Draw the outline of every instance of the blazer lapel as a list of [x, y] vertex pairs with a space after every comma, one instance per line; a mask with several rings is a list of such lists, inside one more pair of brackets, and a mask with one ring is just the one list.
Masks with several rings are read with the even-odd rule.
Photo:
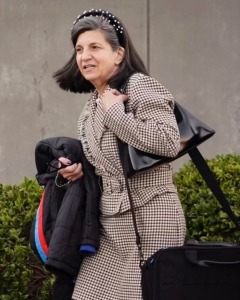
[[103, 124], [102, 120], [100, 119], [104, 117], [103, 111], [101, 116], [101, 107], [99, 108], [99, 112], [97, 112], [96, 105], [96, 101], [97, 97], [94, 93], [95, 96], [91, 98], [90, 109], [90, 114], [88, 120], [86, 120], [86, 125], [85, 123], [86, 129], [87, 137], [88, 142], [90, 150], [92, 154], [95, 159], [95, 166], [98, 168], [102, 168], [113, 174], [118, 174], [121, 172], [106, 158], [108, 157], [104, 156], [101, 150], [101, 140], [103, 133], [105, 130], [105, 128], [102, 128]]
[[102, 108], [102, 104], [99, 98], [98, 100], [97, 98], [96, 103], [95, 113], [94, 124], [94, 128], [95, 136], [97, 140], [98, 144], [102, 145], [101, 144], [101, 139], [103, 134], [105, 130], [105, 127], [103, 123], [104, 119], [104, 113]]

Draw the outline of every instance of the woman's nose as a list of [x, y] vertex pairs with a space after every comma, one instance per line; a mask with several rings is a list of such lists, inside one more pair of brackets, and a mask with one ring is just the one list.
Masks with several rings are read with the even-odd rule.
[[87, 50], [83, 50], [82, 55], [82, 60], [86, 60], [92, 57], [91, 56], [91, 55], [89, 51]]

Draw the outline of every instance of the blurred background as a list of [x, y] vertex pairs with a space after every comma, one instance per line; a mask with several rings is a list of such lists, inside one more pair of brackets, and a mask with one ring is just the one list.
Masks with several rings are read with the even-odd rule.
[[[240, 28], [240, 0], [234, 0], [107, 0], [70, 0], [0, 0], [0, 183], [10, 184], [22, 181], [24, 176], [32, 178], [36, 175], [34, 152], [37, 142], [45, 138], [59, 136], [68, 136], [77, 138], [77, 120], [89, 95], [80, 95], [60, 90], [52, 78], [52, 74], [66, 63], [72, 53], [73, 49], [70, 38], [70, 29], [75, 18], [84, 11], [92, 8], [108, 10], [120, 18], [128, 29], [138, 52], [143, 59], [151, 75], [164, 85], [173, 95], [176, 100], [204, 122], [216, 130], [215, 136], [199, 147], [205, 157], [211, 158], [219, 154], [233, 153], [240, 154]], [[183, 163], [190, 159], [186, 156], [173, 163], [176, 172]]]

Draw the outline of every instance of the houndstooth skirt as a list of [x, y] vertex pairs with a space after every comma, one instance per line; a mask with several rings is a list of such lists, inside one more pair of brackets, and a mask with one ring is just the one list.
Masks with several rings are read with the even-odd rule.
[[[102, 214], [100, 219], [102, 227], [102, 233], [99, 252], [93, 256], [85, 258], [81, 267], [76, 283], [72, 299], [77, 300], [135, 300], [142, 299], [141, 288], [141, 271], [139, 267], [139, 256], [135, 240], [135, 236], [131, 212], [128, 210], [121, 213], [115, 214], [114, 216]], [[185, 237], [185, 220], [180, 202], [174, 187], [168, 186], [163, 187], [152, 187], [151, 192], [155, 194], [147, 203], [135, 208], [138, 228], [142, 239], [142, 246], [145, 259], [161, 248], [166, 247], [183, 245]], [[102, 209], [106, 209], [109, 203], [105, 203]], [[102, 201], [109, 201], [109, 199], [103, 197]], [[139, 189], [137, 194], [142, 193]]]

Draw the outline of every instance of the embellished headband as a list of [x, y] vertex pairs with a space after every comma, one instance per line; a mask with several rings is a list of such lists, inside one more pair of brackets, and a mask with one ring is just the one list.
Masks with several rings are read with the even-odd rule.
[[[78, 16], [77, 19], [73, 22], [73, 26], [74, 25], [81, 19], [89, 17], [101, 17], [109, 22], [110, 26], [111, 24], [115, 30], [116, 34], [117, 34], [120, 45], [124, 48], [125, 46], [125, 39], [124, 28], [120, 21], [114, 15], [107, 11], [99, 9], [97, 10], [92, 9], [88, 11], [84, 11], [83, 14]], [[71, 30], [72, 32], [73, 28], [71, 28]]]

